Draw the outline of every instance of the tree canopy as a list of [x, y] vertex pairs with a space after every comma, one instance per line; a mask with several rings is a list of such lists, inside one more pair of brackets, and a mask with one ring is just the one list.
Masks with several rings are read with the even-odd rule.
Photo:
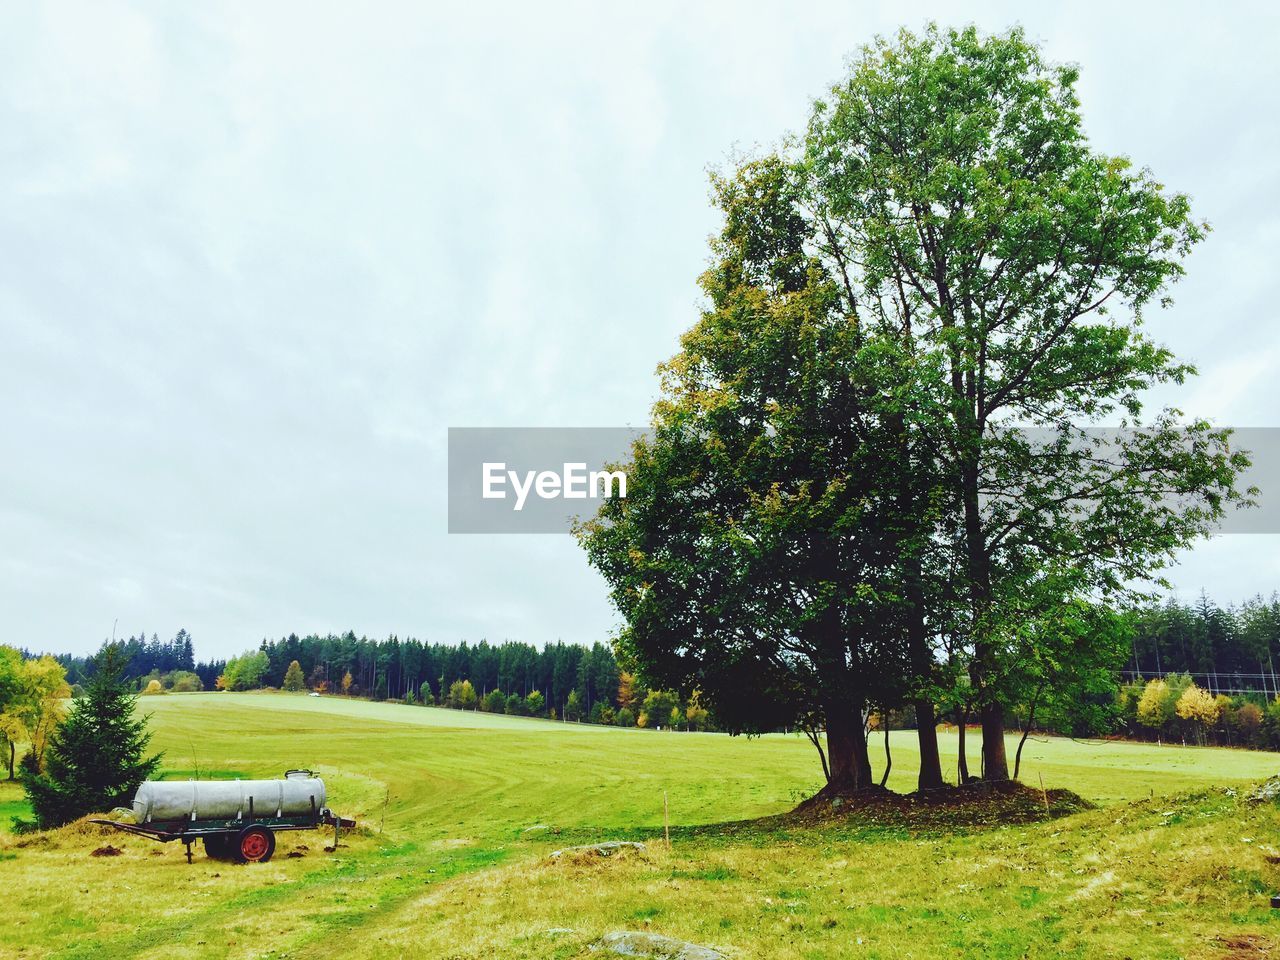
[[16, 754], [19, 744], [28, 744], [30, 763], [37, 769], [41, 766], [49, 739], [66, 713], [66, 700], [71, 694], [62, 666], [51, 656], [24, 658], [17, 649], [0, 645], [0, 746], [7, 747], [8, 779], [15, 779]]
[[921, 740], [921, 788], [942, 784], [933, 727], [937, 708], [982, 721], [982, 776], [1006, 780], [1005, 717], [1024, 697], [1067, 668], [1098, 663], [1067, 655], [1080, 608], [1152, 578], [1244, 496], [1234, 483], [1248, 456], [1229, 447], [1228, 432], [1170, 409], [1146, 412], [1144, 391], [1194, 373], [1143, 331], [1147, 308], [1164, 303], [1189, 249], [1206, 234], [1186, 199], [1125, 159], [1095, 150], [1083, 132], [1074, 67], [1049, 63], [1018, 29], [995, 36], [933, 28], [871, 43], [814, 109], [804, 134], [712, 178], [723, 220], [702, 285], [708, 306], [664, 368], [650, 436], [634, 445], [627, 498], [609, 500], [579, 534], [626, 622], [618, 645], [655, 685], [702, 690], [722, 725], [744, 733], [788, 722], [825, 729], [833, 787], [869, 788], [865, 719], [871, 708], [913, 707]]

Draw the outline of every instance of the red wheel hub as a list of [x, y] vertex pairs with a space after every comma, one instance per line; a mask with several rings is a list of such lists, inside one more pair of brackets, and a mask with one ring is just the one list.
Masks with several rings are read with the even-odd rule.
[[256, 861], [262, 858], [267, 852], [269, 844], [266, 833], [255, 830], [245, 834], [241, 839], [240, 846], [242, 856], [249, 861]]

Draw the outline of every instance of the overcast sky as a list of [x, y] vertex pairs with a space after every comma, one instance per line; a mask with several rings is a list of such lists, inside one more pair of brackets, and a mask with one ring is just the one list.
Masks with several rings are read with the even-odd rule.
[[[810, 101], [840, 76], [844, 57], [875, 34], [934, 18], [998, 31], [1020, 21], [1054, 59], [1079, 62], [1087, 129], [1100, 148], [1127, 154], [1191, 197], [1216, 230], [1193, 258], [1173, 309], [1150, 319], [1156, 335], [1203, 371], [1176, 399], [1185, 410], [1233, 426], [1280, 426], [1277, 134], [1277, 15], [1261, 5], [969, 5], [961, 19], [956, 4], [809, 4], [455, 5], [433, 12], [424, 4], [5, 4], [0, 23], [0, 642], [85, 653], [111, 634], [193, 632], [199, 657], [236, 653], [271, 635], [348, 630], [440, 640], [605, 640], [616, 624], [601, 582], [568, 536], [448, 536], [444, 493], [447, 426], [643, 426], [656, 391], [654, 371], [698, 313], [697, 279], [715, 219], [707, 201], [706, 168], [803, 126]], [[1204, 586], [1225, 602], [1280, 587], [1278, 538], [1231, 535], [1199, 547], [1173, 576], [1188, 597]]]

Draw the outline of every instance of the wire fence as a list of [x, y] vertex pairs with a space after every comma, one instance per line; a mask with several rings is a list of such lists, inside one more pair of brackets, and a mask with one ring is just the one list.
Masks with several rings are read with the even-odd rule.
[[1260, 695], [1269, 700], [1280, 696], [1280, 680], [1275, 672], [1229, 672], [1147, 671], [1122, 670], [1120, 676], [1125, 683], [1144, 682], [1155, 679], [1165, 679], [1171, 676], [1189, 676], [1196, 685], [1215, 695]]

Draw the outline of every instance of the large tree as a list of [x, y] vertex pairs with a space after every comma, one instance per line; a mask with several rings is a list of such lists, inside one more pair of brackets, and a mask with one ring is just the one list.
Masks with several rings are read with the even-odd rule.
[[[848, 310], [886, 316], [913, 348], [936, 351], [945, 367], [940, 386], [953, 423], [938, 451], [952, 479], [957, 510], [955, 543], [963, 565], [973, 684], [983, 725], [984, 774], [993, 780], [1007, 777], [1003, 717], [1008, 704], [1002, 693], [1004, 603], [1017, 598], [1025, 580], [1046, 563], [1074, 574], [1085, 590], [1116, 587], [1169, 561], [1175, 550], [1207, 531], [1234, 494], [1233, 477], [1245, 460], [1228, 452], [1225, 434], [1198, 420], [1183, 424], [1174, 410], [1141, 419], [1143, 391], [1194, 372], [1141, 331], [1144, 307], [1167, 302], [1167, 287], [1183, 273], [1182, 259], [1206, 229], [1192, 218], [1186, 196], [1168, 191], [1148, 172], [1093, 148], [1085, 136], [1075, 92], [1076, 68], [1047, 63], [1018, 30], [998, 37], [930, 28], [918, 37], [905, 32], [867, 48], [847, 79], [816, 107], [805, 141], [803, 162], [818, 241], [831, 268], [847, 281]], [[1080, 428], [1105, 417], [1125, 427], [1100, 448]]]
[[[1168, 410], [1143, 418], [1144, 391], [1194, 372], [1142, 332], [1143, 308], [1164, 301], [1189, 249], [1205, 234], [1184, 197], [1087, 143], [1075, 95], [1076, 69], [1047, 63], [1018, 30], [999, 36], [931, 29], [871, 44], [813, 113], [805, 136], [714, 181], [725, 221], [703, 283], [710, 305], [664, 372], [664, 397], [655, 408], [653, 437], [636, 446], [627, 500], [608, 503], [582, 536], [626, 620], [623, 650], [652, 683], [701, 687], [731, 730], [819, 716], [827, 735], [833, 778], [842, 785], [869, 783], [860, 715], [870, 705], [915, 704], [921, 737], [921, 788], [942, 782], [932, 724], [935, 699], [963, 696], [982, 718], [984, 777], [1008, 778], [1003, 722], [1017, 702], [1032, 634], [1018, 627], [1029, 597], [1059, 591], [1037, 614], [1118, 591], [1154, 574], [1241, 498], [1234, 480], [1248, 458], [1229, 449], [1227, 433]], [[1086, 428], [1107, 421], [1121, 428], [1101, 436]]]

